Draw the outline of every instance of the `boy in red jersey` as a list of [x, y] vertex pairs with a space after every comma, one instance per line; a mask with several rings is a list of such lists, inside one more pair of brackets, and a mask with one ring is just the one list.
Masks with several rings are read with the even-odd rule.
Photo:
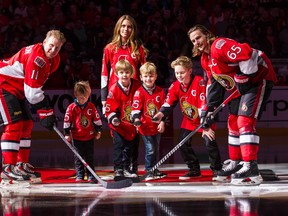
[[[140, 78], [142, 81], [142, 86], [135, 92], [133, 100], [132, 115], [132, 121], [141, 135], [145, 146], [146, 151], [145, 156], [145, 170], [148, 171], [157, 163], [159, 152], [161, 133], [163, 133], [165, 129], [165, 124], [162, 120], [158, 125], [151, 120], [156, 113], [160, 110], [161, 106], [164, 102], [165, 98], [165, 93], [163, 89], [155, 85], [155, 82], [157, 78], [156, 66], [150, 62], [145, 62], [140, 68]], [[153, 171], [155, 172], [150, 174], [144, 180], [150, 180], [162, 178], [166, 176], [166, 174], [162, 173], [157, 169]]]
[[[179, 101], [181, 111], [184, 117], [181, 126], [179, 140], [180, 141], [184, 138], [200, 124], [200, 116], [201, 108], [206, 102], [206, 84], [202, 77], [192, 75], [192, 60], [185, 56], [180, 56], [170, 64], [175, 71], [175, 75], [178, 80], [171, 84], [165, 102], [158, 113], [153, 118], [161, 119], [167, 116], [177, 104]], [[180, 180], [186, 180], [195, 177], [199, 177], [201, 176], [199, 160], [191, 146], [192, 136], [180, 149], [182, 157], [189, 168], [189, 172], [184, 175], [179, 177]], [[214, 130], [210, 128], [200, 130], [205, 141], [205, 145], [207, 149], [211, 165], [210, 166], [213, 172], [213, 174], [222, 168], [221, 160], [219, 150], [215, 138], [215, 134]]]
[[118, 78], [118, 81], [112, 85], [109, 91], [107, 98], [105, 111], [105, 115], [108, 121], [111, 135], [113, 139], [114, 148], [113, 151], [113, 158], [115, 175], [114, 180], [120, 180], [126, 177], [137, 177], [137, 173], [130, 170], [130, 165], [133, 156], [135, 162], [135, 155], [132, 155], [133, 145], [139, 145], [139, 136], [136, 132], [136, 129], [131, 122], [131, 117], [133, 98], [135, 92], [142, 84], [137, 80], [132, 79], [134, 71], [132, 65], [126, 60], [119, 60], [115, 66], [115, 71]]
[[0, 62], [0, 126], [3, 126], [3, 133], [1, 137], [2, 162], [1, 183], [6, 181], [10, 182], [37, 181], [41, 181], [41, 175], [33, 170], [33, 166], [29, 164], [29, 158], [31, 146], [31, 135], [33, 127], [33, 120], [27, 101], [36, 110], [39, 117], [41, 125], [47, 129], [52, 130], [56, 120], [53, 110], [50, 105], [49, 99], [46, 97], [42, 88], [49, 76], [56, 71], [60, 63], [60, 58], [59, 51], [66, 40], [64, 34], [57, 30], [52, 30], [47, 33], [43, 43], [39, 43], [24, 47], [11, 57]]
[[[84, 158], [88, 165], [92, 168], [94, 168], [94, 139], [98, 140], [101, 136], [102, 123], [98, 112], [94, 104], [88, 101], [91, 94], [91, 89], [88, 81], [77, 81], [74, 86], [74, 94], [75, 98], [74, 102], [70, 104], [67, 108], [65, 115], [64, 122], [64, 132], [65, 138], [68, 142], [72, 142], [80, 155]], [[76, 181], [83, 181], [85, 174], [85, 166], [75, 154], [74, 158], [76, 174]], [[88, 169], [87, 171], [88, 182], [98, 182], [91, 173]]]

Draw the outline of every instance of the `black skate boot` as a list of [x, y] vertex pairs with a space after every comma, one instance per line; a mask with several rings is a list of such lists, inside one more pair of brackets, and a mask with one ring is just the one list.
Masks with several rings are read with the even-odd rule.
[[258, 166], [256, 161], [249, 161], [247, 162], [241, 162], [242, 166], [242, 168], [233, 174], [231, 176], [231, 184], [236, 185], [258, 185], [262, 183], [263, 181], [263, 180], [259, 172]]
[[1, 177], [1, 184], [5, 186], [14, 185], [20, 184], [24, 186], [27, 184], [29, 185], [30, 177], [29, 175], [25, 174], [22, 173], [18, 168], [18, 167], [11, 164], [4, 164], [2, 168]]
[[34, 168], [31, 164], [22, 162], [18, 162], [16, 165], [20, 171], [24, 174], [26, 174], [30, 176], [30, 179], [32, 183], [38, 183], [42, 182], [41, 178], [41, 174], [40, 173], [33, 170]]
[[201, 177], [201, 173], [200, 166], [199, 164], [193, 164], [189, 166], [190, 170], [186, 173], [178, 178], [180, 179], [178, 180], [188, 180], [193, 178], [197, 178]]
[[227, 182], [230, 176], [234, 173], [241, 169], [242, 166], [238, 160], [237, 161], [231, 160], [230, 159], [225, 161], [224, 161], [222, 169], [217, 172], [217, 176], [212, 178], [213, 181], [222, 182]]

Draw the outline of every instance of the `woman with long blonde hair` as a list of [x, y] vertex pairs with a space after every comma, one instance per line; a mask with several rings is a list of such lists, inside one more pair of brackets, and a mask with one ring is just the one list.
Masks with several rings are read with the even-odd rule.
[[139, 38], [137, 38], [137, 26], [136, 22], [134, 18], [128, 15], [122, 15], [118, 20], [114, 28], [113, 36], [111, 42], [106, 45], [104, 49], [102, 62], [101, 81], [101, 99], [103, 107], [105, 107], [107, 95], [108, 90], [110, 86], [118, 80], [118, 79], [115, 73], [115, 66], [118, 61], [122, 59], [126, 60], [133, 66], [134, 72], [133, 78], [139, 80], [139, 70], [140, 66], [146, 62], [148, 51], [144, 46]]

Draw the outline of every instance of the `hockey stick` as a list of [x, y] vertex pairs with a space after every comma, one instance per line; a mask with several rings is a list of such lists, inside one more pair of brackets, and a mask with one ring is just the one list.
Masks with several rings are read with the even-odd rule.
[[66, 140], [64, 136], [58, 129], [54, 124], [53, 128], [54, 130], [60, 137], [64, 142], [72, 151], [81, 161], [84, 165], [98, 181], [104, 188], [111, 189], [118, 189], [128, 187], [132, 185], [133, 184], [132, 180], [128, 179], [122, 180], [123, 181], [111, 182], [107, 182], [101, 179], [94, 171], [86, 162], [80, 155], [74, 147]]
[[[197, 128], [192, 131], [184, 138], [169, 152], [155, 165], [145, 174], [139, 178], [139, 182], [142, 181], [151, 173], [152, 173], [165, 161], [173, 154], [186, 142], [197, 132], [202, 128], [203, 124], [202, 122]], [[238, 90], [236, 90], [230, 94], [213, 112], [210, 116], [214, 117], [238, 94]], [[133, 182], [138, 182], [138, 181], [134, 180]]]

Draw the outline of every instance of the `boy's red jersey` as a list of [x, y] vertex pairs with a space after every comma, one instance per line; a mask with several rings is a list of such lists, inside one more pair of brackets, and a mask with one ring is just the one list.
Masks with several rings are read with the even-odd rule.
[[181, 84], [178, 80], [172, 83], [169, 88], [167, 96], [165, 102], [162, 107], [175, 107], [179, 101], [180, 109], [184, 117], [182, 121], [181, 128], [189, 130], [193, 130], [200, 125], [200, 120], [199, 113], [201, 108], [206, 102], [206, 86], [204, 81], [201, 76], [194, 76], [192, 81], [189, 86], [186, 92], [182, 90]]
[[[129, 91], [130, 92], [125, 93], [125, 92], [118, 82], [114, 83], [109, 90], [109, 92], [107, 98], [105, 110], [105, 115], [107, 118], [109, 123], [109, 127], [117, 132], [125, 138], [127, 140], [133, 140], [136, 134], [136, 130], [135, 126], [131, 123], [131, 117], [133, 98], [134, 94], [136, 91], [141, 85], [141, 83], [137, 80], [131, 79], [131, 85]], [[116, 127], [111, 124], [111, 119], [116, 115], [120, 121], [120, 125]]]
[[151, 94], [142, 86], [135, 92], [134, 97], [132, 111], [132, 116], [135, 114], [141, 114], [141, 118], [140, 119], [142, 124], [138, 129], [140, 134], [145, 136], [154, 135], [158, 133], [158, 132], [157, 128], [158, 124], [152, 122], [151, 120], [155, 114], [159, 111], [165, 99], [165, 93], [163, 89], [157, 86], [155, 88]]
[[72, 103], [68, 106], [65, 114], [64, 123], [64, 130], [70, 128], [71, 128], [71, 132], [74, 139], [82, 141], [85, 141], [93, 139], [95, 137], [96, 133], [94, 125], [101, 126], [102, 124], [100, 116], [94, 104], [90, 102], [88, 102], [86, 107], [82, 109], [81, 107], [76, 105], [76, 103]]

